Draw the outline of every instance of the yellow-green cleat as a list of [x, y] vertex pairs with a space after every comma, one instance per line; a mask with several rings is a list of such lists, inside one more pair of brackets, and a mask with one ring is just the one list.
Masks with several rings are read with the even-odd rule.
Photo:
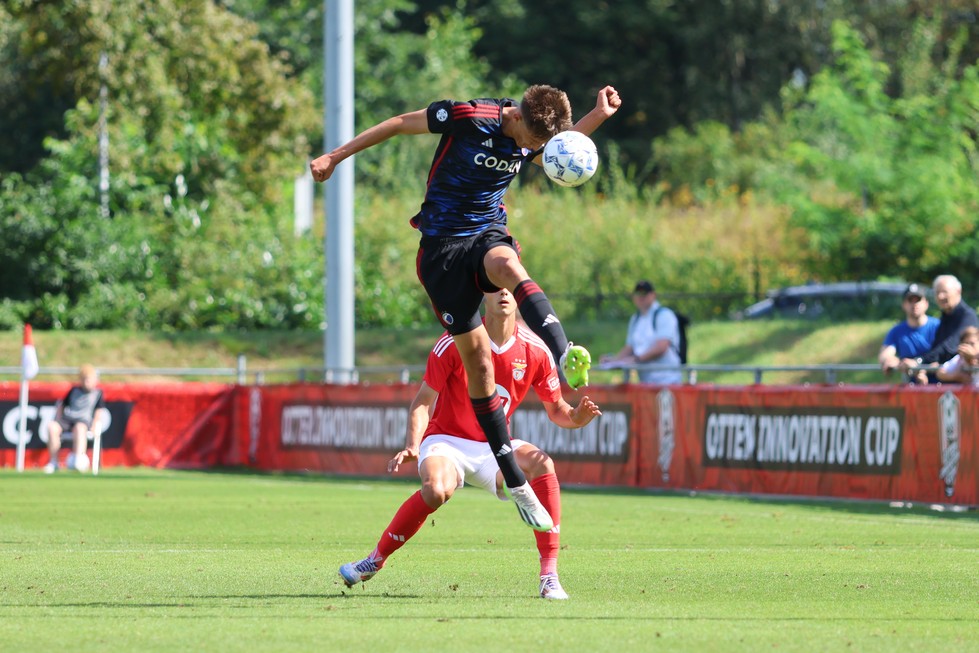
[[583, 346], [576, 346], [569, 341], [568, 347], [562, 355], [560, 361], [560, 366], [568, 384], [573, 390], [588, 385], [588, 371], [591, 365], [591, 357], [589, 352]]

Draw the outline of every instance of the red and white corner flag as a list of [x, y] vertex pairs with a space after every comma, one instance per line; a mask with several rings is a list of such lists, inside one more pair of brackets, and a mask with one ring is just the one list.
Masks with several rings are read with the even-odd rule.
[[35, 378], [39, 371], [39, 367], [37, 355], [32, 336], [32, 328], [28, 323], [24, 328], [23, 346], [21, 364], [23, 377], [29, 380]]
[[18, 472], [24, 471], [26, 445], [28, 438], [26, 431], [26, 420], [28, 405], [28, 381], [36, 376], [39, 371], [39, 366], [36, 351], [33, 342], [31, 325], [25, 325], [21, 363], [22, 371], [22, 377], [20, 390], [19, 413], [19, 424], [16, 457], [16, 468]]

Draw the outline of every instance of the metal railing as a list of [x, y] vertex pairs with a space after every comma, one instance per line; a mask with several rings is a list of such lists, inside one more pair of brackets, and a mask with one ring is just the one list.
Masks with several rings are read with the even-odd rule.
[[[698, 384], [698, 373], [703, 372], [726, 373], [746, 373], [752, 376], [754, 385], [764, 384], [764, 375], [778, 372], [803, 373], [822, 377], [825, 384], [838, 384], [839, 373], [868, 372], [880, 372], [880, 366], [876, 364], [837, 364], [815, 365], [786, 365], [776, 366], [699, 364], [701, 365], [667, 366], [648, 365], [642, 366], [636, 365], [622, 368], [624, 382], [630, 382], [637, 379], [639, 371], [653, 370], [668, 371], [680, 371], [687, 384]], [[881, 382], [886, 381], [881, 373]], [[634, 378], [633, 372], [637, 373]]]
[[[126, 368], [96, 367], [103, 379], [122, 378], [126, 379], [169, 378], [189, 380], [212, 379], [225, 379], [238, 385], [295, 382], [326, 383], [407, 383], [421, 379], [425, 365], [358, 366], [351, 368], [301, 367], [248, 369], [245, 356], [239, 356], [235, 367], [196, 368]], [[639, 370], [680, 371], [685, 384], [696, 384], [706, 374], [739, 374], [752, 380], [732, 385], [765, 384], [765, 377], [777, 373], [807, 374], [827, 384], [837, 384], [842, 374], [875, 372], [880, 383], [894, 382], [895, 378], [884, 377], [877, 364], [775, 365], [771, 366], [749, 365], [694, 364], [682, 366], [644, 365], [624, 365], [614, 370], [593, 370], [593, 379], [622, 377], [611, 382], [637, 382]], [[75, 377], [78, 372], [78, 367], [41, 367], [38, 376]], [[0, 380], [19, 380], [21, 372], [20, 367], [0, 366]]]

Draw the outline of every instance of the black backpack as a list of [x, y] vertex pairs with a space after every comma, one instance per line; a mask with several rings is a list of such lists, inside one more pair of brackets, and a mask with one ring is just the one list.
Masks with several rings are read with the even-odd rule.
[[[679, 346], [676, 348], [681, 364], [686, 365], [688, 360], [688, 351], [687, 328], [691, 322], [690, 318], [684, 314], [670, 308], [676, 316], [678, 324], [679, 340]], [[661, 305], [657, 308], [652, 317], [652, 321], [654, 332], [656, 327], [656, 318], [658, 313], [665, 307]]]

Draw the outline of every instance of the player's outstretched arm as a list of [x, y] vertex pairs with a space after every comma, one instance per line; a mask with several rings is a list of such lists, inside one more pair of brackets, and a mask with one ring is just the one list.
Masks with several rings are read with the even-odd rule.
[[397, 135], [406, 134], [418, 134], [429, 133], [427, 119], [427, 109], [422, 109], [417, 111], [392, 117], [362, 132], [348, 142], [313, 160], [310, 165], [311, 171], [314, 181], [319, 182], [325, 181], [331, 177], [335, 168], [339, 163], [353, 155]]
[[572, 129], [579, 132], [589, 135], [595, 131], [606, 120], [617, 112], [622, 102], [618, 92], [611, 86], [606, 86], [598, 92], [596, 103], [595, 107], [575, 124]]
[[573, 407], [562, 398], [555, 402], [544, 402], [544, 406], [550, 420], [557, 425], [563, 428], [574, 429], [583, 427], [602, 414], [598, 406], [587, 396], [583, 396], [577, 407]]
[[417, 460], [421, 441], [429, 422], [432, 408], [439, 394], [433, 388], [423, 381], [419, 390], [412, 402], [409, 409], [405, 448], [396, 454], [388, 463], [387, 469], [389, 473], [396, 473], [402, 464]]

